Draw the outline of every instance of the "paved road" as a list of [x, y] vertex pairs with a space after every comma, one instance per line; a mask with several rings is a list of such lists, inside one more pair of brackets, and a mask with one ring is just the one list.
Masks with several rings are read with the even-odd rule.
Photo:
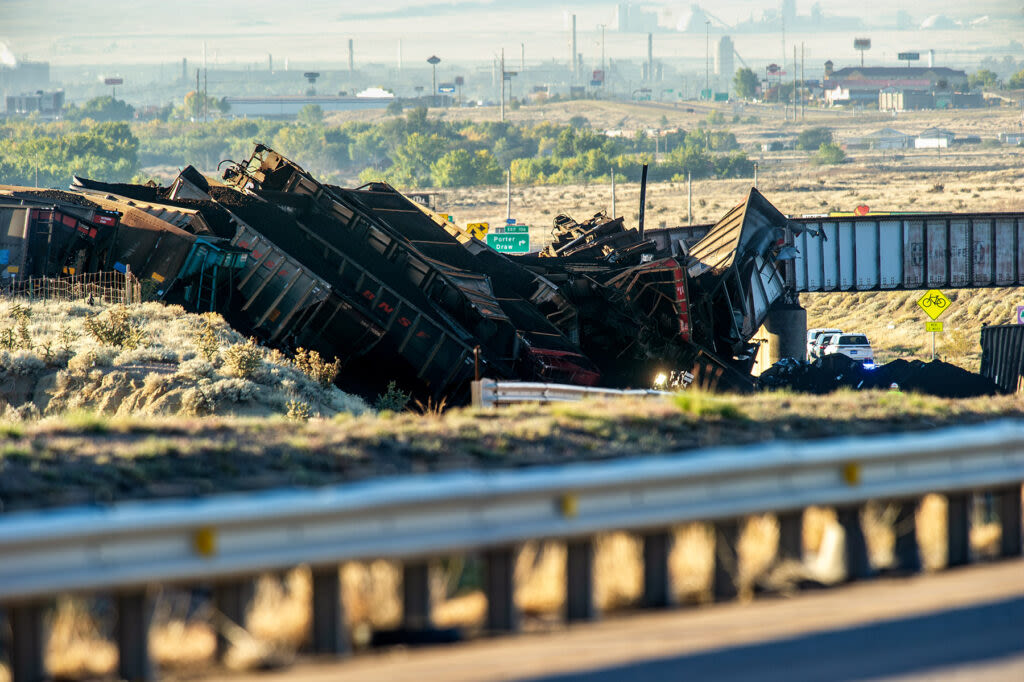
[[496, 680], [500, 679], [609, 681], [616, 680], [836, 680], [889, 678], [903, 680], [1024, 680], [1024, 561], [1017, 560], [904, 579], [883, 579], [831, 590], [806, 593], [793, 598], [766, 598], [747, 604], [734, 604], [629, 615], [564, 628], [545, 634], [530, 634], [417, 650], [401, 650], [357, 656], [341, 663], [309, 662], [275, 673], [225, 675], [224, 681], [293, 682], [297, 681], [372, 680], [423, 682], [430, 680]]

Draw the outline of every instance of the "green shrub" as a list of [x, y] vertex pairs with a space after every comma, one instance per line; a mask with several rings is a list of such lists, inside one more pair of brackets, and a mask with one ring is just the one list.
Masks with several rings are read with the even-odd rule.
[[833, 165], [842, 163], [846, 157], [845, 152], [836, 144], [829, 143], [821, 145], [812, 160], [815, 164], [822, 165]]
[[332, 385], [340, 370], [341, 362], [337, 357], [331, 363], [324, 360], [317, 351], [298, 348], [293, 361], [297, 369], [316, 382], [323, 388], [327, 388]]
[[23, 349], [30, 349], [32, 345], [32, 338], [28, 327], [28, 323], [31, 317], [31, 311], [28, 307], [15, 303], [10, 306], [8, 314], [15, 323], [15, 327], [0, 330], [0, 349], [12, 350]]
[[133, 350], [148, 343], [148, 336], [139, 323], [132, 320], [127, 308], [121, 305], [96, 315], [89, 316], [84, 322], [84, 326], [87, 332], [99, 343], [124, 349]]
[[386, 388], [386, 391], [378, 396], [374, 404], [374, 408], [378, 411], [384, 411], [399, 412], [404, 411], [411, 398], [411, 394], [404, 392], [398, 388], [395, 381], [390, 381]]
[[809, 151], [819, 149], [823, 145], [829, 145], [833, 144], [833, 136], [832, 132], [829, 128], [821, 127], [816, 127], [802, 130], [797, 137], [796, 145], [797, 149], [805, 150]]
[[249, 338], [245, 343], [235, 343], [228, 347], [223, 353], [224, 366], [228, 374], [243, 379], [250, 379], [262, 365], [262, 351], [253, 338]]
[[294, 421], [308, 421], [312, 415], [312, 411], [310, 405], [306, 402], [295, 400], [289, 400], [287, 404], [287, 418]]
[[215, 331], [209, 320], [204, 318], [200, 322], [198, 328], [194, 333], [192, 339], [198, 351], [207, 362], [212, 363], [214, 362], [219, 351], [220, 344]]

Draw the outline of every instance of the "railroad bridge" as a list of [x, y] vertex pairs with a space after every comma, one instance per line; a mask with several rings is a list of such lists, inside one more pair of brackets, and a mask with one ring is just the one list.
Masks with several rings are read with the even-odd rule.
[[[789, 220], [807, 229], [788, 231], [787, 242], [796, 249], [795, 257], [785, 262], [784, 274], [788, 285], [797, 293], [923, 290], [935, 288], [991, 288], [1024, 286], [1024, 212], [950, 213], [871, 213], [862, 216], [833, 214], [793, 217]], [[767, 316], [761, 336], [766, 341], [767, 357], [758, 357], [758, 367], [765, 368], [785, 357], [802, 357], [805, 351], [807, 323], [805, 311], [797, 305], [778, 306]], [[660, 247], [667, 247], [673, 242], [693, 243], [707, 232], [711, 225], [696, 225], [649, 231]]]
[[[798, 253], [785, 274], [796, 292], [822, 292], [1004, 287], [1024, 286], [1024, 212], [994, 213], [873, 213], [862, 216], [804, 216], [791, 219], [809, 229], [790, 238]], [[680, 241], [688, 242], [705, 235], [710, 225], [696, 225], [649, 231], [661, 246]]]

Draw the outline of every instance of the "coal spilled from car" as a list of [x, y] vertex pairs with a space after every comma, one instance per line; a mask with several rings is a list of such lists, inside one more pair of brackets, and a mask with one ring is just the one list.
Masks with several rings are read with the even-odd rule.
[[861, 390], [898, 388], [902, 392], [914, 392], [948, 398], [964, 398], [998, 394], [1003, 392], [991, 379], [939, 360], [928, 362], [900, 359], [869, 369], [860, 362], [839, 354], [830, 354], [817, 359], [813, 363], [787, 358], [774, 365], [759, 376], [759, 385], [762, 390], [785, 389], [806, 393], [823, 394], [843, 388]]

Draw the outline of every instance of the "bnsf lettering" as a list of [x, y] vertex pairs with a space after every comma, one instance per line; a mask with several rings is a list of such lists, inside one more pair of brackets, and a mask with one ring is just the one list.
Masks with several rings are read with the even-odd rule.
[[371, 291], [367, 290], [361, 293], [363, 297], [370, 301], [372, 301], [377, 297]]
[[387, 302], [382, 301], [377, 307], [384, 310], [386, 313], [390, 313], [394, 311], [394, 306], [389, 305]]
[[411, 326], [411, 322], [408, 318], [404, 317], [402, 317], [398, 319], [398, 323], [403, 327], [407, 327]]

